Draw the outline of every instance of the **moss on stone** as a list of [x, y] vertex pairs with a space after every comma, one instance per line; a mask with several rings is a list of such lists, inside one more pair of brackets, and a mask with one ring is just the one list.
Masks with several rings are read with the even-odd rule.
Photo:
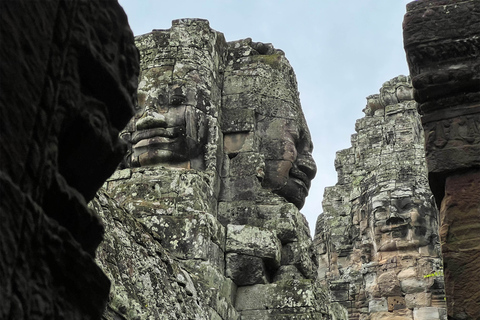
[[363, 181], [364, 177], [365, 176], [357, 176], [359, 177], [355, 177], [352, 182], [352, 185], [355, 187], [359, 186], [362, 181]]
[[282, 55], [278, 54], [273, 54], [271, 55], [258, 55], [252, 56], [252, 60], [255, 62], [260, 62], [266, 64], [275, 69], [279, 69], [281, 66], [281, 59]]

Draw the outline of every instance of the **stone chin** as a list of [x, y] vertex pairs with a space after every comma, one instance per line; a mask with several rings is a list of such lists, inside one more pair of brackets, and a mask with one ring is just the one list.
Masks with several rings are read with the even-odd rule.
[[308, 194], [308, 189], [303, 182], [297, 179], [291, 178], [287, 182], [281, 189], [275, 190], [273, 192], [285, 198], [289, 202], [293, 203], [299, 210], [304, 206], [305, 200]]
[[286, 179], [284, 178], [282, 183], [279, 183], [279, 179], [273, 182], [271, 180], [269, 184], [274, 184], [273, 192], [284, 198], [289, 202], [293, 203], [299, 210], [304, 206], [305, 200], [308, 194], [309, 189], [310, 185], [310, 181], [306, 175], [302, 172], [292, 167], [289, 175]]
[[175, 141], [172, 143], [163, 143], [156, 141], [159, 139], [149, 139], [150, 142], [143, 140], [138, 143], [133, 147], [132, 166], [148, 166], [163, 165], [167, 166], [173, 164], [187, 162], [189, 160], [186, 153], [186, 141]]
[[388, 240], [390, 241], [383, 242], [378, 249], [379, 252], [397, 251], [401, 251], [416, 250], [421, 246], [420, 241], [416, 240]]

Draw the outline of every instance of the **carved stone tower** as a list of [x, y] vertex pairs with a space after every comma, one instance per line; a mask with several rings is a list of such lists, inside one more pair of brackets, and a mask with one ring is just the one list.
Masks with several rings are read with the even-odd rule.
[[400, 76], [384, 83], [379, 94], [368, 96], [364, 118], [358, 120], [355, 127], [357, 133], [352, 136], [352, 147], [338, 152], [335, 163], [339, 181], [335, 186], [326, 188], [323, 205], [324, 211], [317, 221], [315, 240], [319, 261], [319, 280], [323, 279], [330, 287], [333, 299], [349, 309], [349, 319], [445, 319], [446, 315], [444, 297], [442, 267], [439, 249], [437, 212], [429, 189], [423, 147], [423, 133], [409, 77]]

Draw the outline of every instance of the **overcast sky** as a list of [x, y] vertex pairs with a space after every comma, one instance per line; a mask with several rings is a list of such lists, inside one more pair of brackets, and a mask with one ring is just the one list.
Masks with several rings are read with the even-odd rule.
[[154, 29], [167, 29], [171, 27], [171, 21], [180, 18], [203, 18], [209, 20], [211, 28], [224, 34], [227, 41], [249, 38], [256, 42], [267, 42], [284, 51], [296, 73], [302, 106], [312, 135], [314, 146], [314, 157], [318, 170], [302, 213], [306, 216], [313, 234], [317, 217], [323, 212], [321, 204], [325, 187], [335, 185], [337, 180], [334, 162], [336, 152], [351, 146], [350, 137], [354, 132], [355, 121], [364, 115], [362, 111], [366, 104], [366, 97], [379, 91], [382, 83], [400, 74], [407, 75], [408, 71], [402, 40], [402, 24], [406, 4], [411, 0], [181, 0], [170, 1], [152, 0], [118, 0], [127, 13], [130, 25], [135, 35], [147, 33]]

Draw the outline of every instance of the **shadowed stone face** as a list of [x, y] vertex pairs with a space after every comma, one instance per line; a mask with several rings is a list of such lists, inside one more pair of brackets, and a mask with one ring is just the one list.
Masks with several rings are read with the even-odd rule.
[[310, 135], [305, 123], [297, 120], [266, 117], [257, 123], [257, 128], [261, 137], [261, 151], [265, 156], [265, 177], [262, 183], [262, 186], [269, 188], [299, 208], [303, 207], [312, 180], [316, 173], [316, 166], [311, 154], [313, 147]]
[[[244, 182], [246, 178], [231, 175], [230, 179], [236, 182], [243, 181], [232, 188], [245, 189], [245, 185], [254, 185], [258, 182], [257, 177], [261, 182], [261, 188], [271, 191], [291, 202], [300, 210], [303, 206], [312, 180], [316, 173], [316, 166], [311, 154], [313, 147], [312, 141], [300, 103], [295, 74], [283, 51], [274, 48], [272, 44], [252, 42], [250, 38], [229, 43], [229, 53], [223, 89], [222, 120], [222, 128], [226, 138], [226, 152], [231, 158], [248, 152], [257, 155], [260, 163], [264, 164], [259, 175], [252, 177], [253, 181]], [[241, 199], [260, 197], [257, 193], [246, 195]], [[233, 138], [237, 141], [240, 136], [245, 142], [232, 144]]]
[[165, 85], [161, 87], [149, 87], [148, 83], [158, 83], [155, 70], [147, 70], [142, 76], [139, 91], [144, 99], [139, 104], [139, 109], [131, 124], [133, 131], [131, 138], [132, 147], [131, 166], [169, 165], [171, 166], [190, 167], [189, 161], [201, 161], [202, 153], [206, 140], [205, 113], [193, 107], [195, 94], [181, 85]]

